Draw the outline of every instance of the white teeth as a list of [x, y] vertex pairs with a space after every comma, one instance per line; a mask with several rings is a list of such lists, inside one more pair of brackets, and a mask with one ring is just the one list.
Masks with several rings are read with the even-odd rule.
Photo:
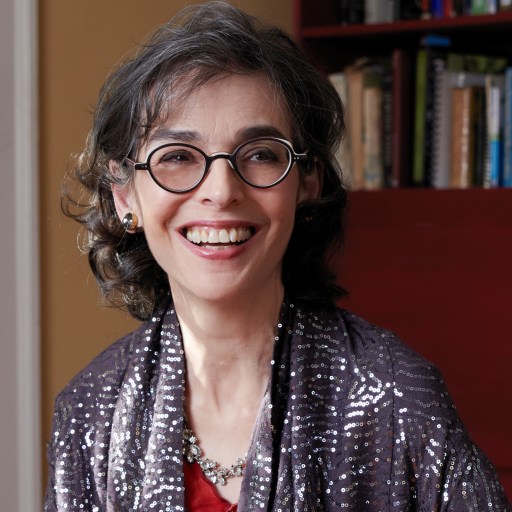
[[217, 230], [210, 230], [208, 236], [208, 243], [211, 244], [215, 244], [219, 243], [219, 234]]
[[221, 243], [229, 243], [230, 241], [230, 237], [227, 231], [228, 230], [223, 229], [221, 231], [220, 229], [218, 240]]
[[195, 244], [224, 244], [241, 242], [245, 241], [251, 237], [251, 230], [246, 227], [224, 229], [220, 229], [201, 227], [192, 227], [186, 229], [186, 239]]

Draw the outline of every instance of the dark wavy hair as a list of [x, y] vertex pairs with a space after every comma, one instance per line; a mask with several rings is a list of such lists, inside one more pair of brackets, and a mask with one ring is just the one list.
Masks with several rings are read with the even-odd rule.
[[[298, 205], [294, 229], [283, 262], [283, 282], [288, 294], [295, 299], [305, 301], [314, 307], [331, 306], [344, 292], [336, 283], [335, 276], [328, 266], [329, 252], [343, 242], [343, 214], [346, 204], [346, 196], [335, 154], [344, 133], [343, 107], [338, 95], [326, 77], [311, 64], [287, 34], [222, 1], [187, 8], [158, 30], [143, 44], [135, 57], [123, 64], [108, 77], [100, 92], [90, 133], [84, 150], [76, 159], [65, 182], [62, 203], [63, 212], [86, 227], [87, 235], [82, 242], [91, 267], [105, 298], [115, 305], [127, 309], [136, 319], [146, 319], [170, 291], [167, 276], [152, 256], [143, 232], [127, 234], [117, 216], [111, 190], [112, 183], [125, 185], [133, 178], [133, 167], [129, 164], [148, 135], [168, 115], [169, 98], [186, 98], [191, 91], [210, 81], [232, 73], [247, 75], [257, 73], [266, 77], [288, 106], [294, 148], [311, 152], [323, 175], [321, 198]], [[109, 161], [118, 162], [119, 173], [109, 172]]]

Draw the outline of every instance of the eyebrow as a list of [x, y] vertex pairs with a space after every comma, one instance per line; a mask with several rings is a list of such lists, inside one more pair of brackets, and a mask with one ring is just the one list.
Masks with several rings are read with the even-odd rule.
[[[147, 141], [147, 145], [157, 142], [163, 142], [174, 141], [179, 142], [192, 143], [205, 140], [199, 132], [192, 130], [178, 130], [161, 127], [151, 133]], [[285, 135], [275, 127], [271, 125], [257, 125], [244, 128], [236, 132], [236, 138], [239, 144], [247, 140], [260, 137], [275, 137], [285, 139]]]
[[237, 137], [241, 138], [241, 142], [249, 139], [268, 136], [286, 139], [285, 135], [279, 130], [275, 127], [271, 125], [256, 125], [249, 127], [245, 128], [237, 132]]
[[186, 142], [190, 143], [202, 138], [197, 131], [189, 130], [175, 130], [162, 127], [152, 132], [148, 138], [147, 143], [148, 144], [158, 141], [166, 142], [170, 140], [181, 142]]

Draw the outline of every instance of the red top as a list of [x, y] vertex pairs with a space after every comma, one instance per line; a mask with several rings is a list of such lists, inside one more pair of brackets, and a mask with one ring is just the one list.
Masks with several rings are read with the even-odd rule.
[[185, 507], [187, 512], [237, 512], [237, 504], [232, 504], [218, 494], [217, 490], [212, 482], [204, 475], [197, 462], [191, 463], [185, 461], [183, 466], [184, 470], [185, 488]]

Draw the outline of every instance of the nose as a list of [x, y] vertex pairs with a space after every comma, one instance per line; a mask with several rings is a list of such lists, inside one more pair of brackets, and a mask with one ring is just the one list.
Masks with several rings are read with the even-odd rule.
[[198, 188], [197, 193], [198, 200], [204, 203], [210, 203], [220, 208], [224, 208], [230, 205], [238, 203], [243, 199], [244, 195], [245, 184], [238, 176], [232, 166], [230, 161], [222, 155], [218, 154], [212, 161], [207, 175]]

